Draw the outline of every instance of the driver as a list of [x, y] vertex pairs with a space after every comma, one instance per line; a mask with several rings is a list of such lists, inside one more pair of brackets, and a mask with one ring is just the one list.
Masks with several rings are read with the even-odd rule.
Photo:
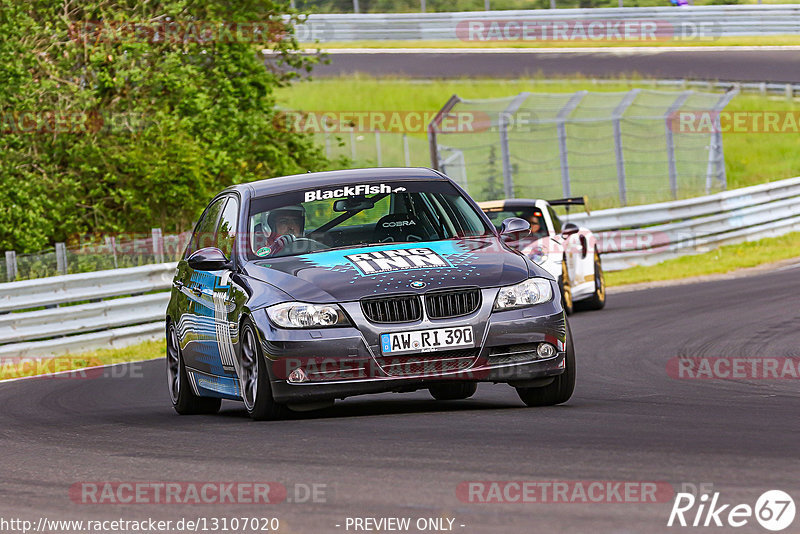
[[541, 214], [538, 212], [529, 212], [524, 214], [523, 218], [531, 224], [530, 232], [532, 236], [541, 236], [546, 234], [544, 228], [544, 224], [541, 218]]
[[271, 232], [268, 238], [268, 246], [272, 247], [273, 254], [293, 242], [298, 238], [304, 237], [305, 215], [305, 209], [300, 205], [284, 207], [271, 211], [266, 219]]

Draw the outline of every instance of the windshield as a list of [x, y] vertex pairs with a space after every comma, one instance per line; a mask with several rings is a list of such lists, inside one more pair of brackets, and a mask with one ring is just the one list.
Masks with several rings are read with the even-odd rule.
[[437, 181], [419, 182], [402, 181], [341, 186], [333, 185], [320, 189], [300, 191], [252, 199], [250, 207], [248, 255], [251, 259], [282, 257], [338, 248], [378, 244], [411, 243], [487, 235], [493, 233], [481, 217], [450, 183]]

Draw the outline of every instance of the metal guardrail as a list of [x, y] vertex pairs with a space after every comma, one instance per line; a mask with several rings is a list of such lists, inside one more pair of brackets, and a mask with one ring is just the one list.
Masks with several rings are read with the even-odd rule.
[[59, 276], [0, 284], [0, 313], [49, 306], [142, 293], [170, 288], [174, 272], [176, 268], [176, 262], [143, 266]]
[[[0, 314], [0, 358], [30, 358], [109, 347], [119, 347], [144, 340], [163, 338], [164, 327], [163, 320], [176, 263], [161, 264], [0, 284], [0, 312], [17, 312]], [[714, 246], [775, 236], [800, 229], [800, 177], [695, 198], [642, 206], [637, 206], [570, 215], [568, 220], [592, 229], [598, 239], [605, 269], [611, 271], [655, 263], [682, 255], [703, 252]], [[78, 303], [60, 308], [55, 305]]]
[[650, 265], [683, 255], [700, 253], [721, 245], [761, 239], [800, 230], [800, 177], [793, 178], [691, 199], [647, 205], [596, 211], [590, 215], [576, 214], [569, 217], [569, 221], [589, 227], [596, 234], [603, 257], [604, 268], [609, 271], [620, 270], [638, 265]]
[[[784, 4], [780, 5], [736, 5], [714, 6], [607, 8], [492, 11], [443, 13], [351, 14], [311, 14], [305, 23], [297, 26], [296, 33], [300, 42], [322, 42], [376, 40], [469, 40], [469, 23], [510, 22], [520, 25], [536, 23], [610, 21], [653, 21], [659, 29], [687, 38], [710, 40], [721, 36], [771, 35], [794, 34], [800, 33], [800, 4]], [[501, 26], [499, 39], [508, 39], [502, 35]]]
[[176, 263], [165, 263], [153, 265], [60, 276], [0, 284], [0, 358], [26, 358], [112, 347], [117, 347], [163, 336], [163, 320]]

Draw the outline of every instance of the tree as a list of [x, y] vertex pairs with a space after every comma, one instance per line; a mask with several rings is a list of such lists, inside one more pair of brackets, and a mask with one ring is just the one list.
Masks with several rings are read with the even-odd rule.
[[30, 251], [89, 232], [141, 232], [158, 225], [168, 232], [185, 230], [216, 191], [231, 184], [324, 168], [327, 162], [309, 135], [288, 131], [279, 121], [272, 89], [291, 83], [301, 72], [309, 72], [318, 58], [301, 53], [292, 28], [303, 17], [283, 1], [170, 0], [158, 2], [139, 0], [0, 0], [0, 141], [0, 248]]

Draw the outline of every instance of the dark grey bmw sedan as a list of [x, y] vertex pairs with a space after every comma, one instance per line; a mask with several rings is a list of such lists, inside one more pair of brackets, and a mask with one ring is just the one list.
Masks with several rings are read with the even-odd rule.
[[498, 232], [470, 197], [455, 182], [437, 171], [421, 168], [381, 168], [312, 173], [232, 186], [216, 196], [202, 214], [177, 270], [166, 317], [168, 388], [178, 414], [215, 413], [224, 399], [241, 400], [252, 419], [276, 419], [297, 411], [330, 406], [335, 400], [359, 394], [426, 389], [438, 400], [466, 399], [475, 393], [478, 382], [510, 383], [527, 406], [555, 405], [569, 400], [575, 384], [575, 355], [557, 284], [550, 274], [504, 243], [529, 233], [529, 223], [519, 218], [506, 219]]

